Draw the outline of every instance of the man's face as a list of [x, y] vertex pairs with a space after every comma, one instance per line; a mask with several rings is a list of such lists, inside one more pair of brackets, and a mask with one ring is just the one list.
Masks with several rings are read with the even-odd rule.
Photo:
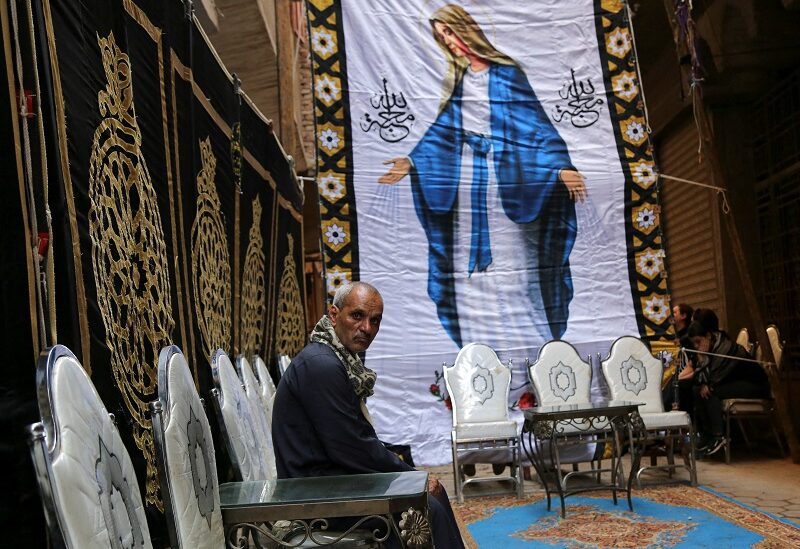
[[702, 352], [709, 352], [711, 344], [711, 336], [693, 336], [691, 340], [695, 350]]
[[677, 306], [673, 306], [673, 318], [675, 325], [681, 327], [686, 324], [686, 317], [682, 314], [680, 308]]
[[349, 294], [342, 305], [341, 309], [333, 305], [329, 309], [329, 316], [335, 332], [340, 341], [349, 351], [357, 353], [364, 351], [368, 348], [379, 330], [383, 311], [383, 300], [379, 294], [366, 287], [356, 287]]

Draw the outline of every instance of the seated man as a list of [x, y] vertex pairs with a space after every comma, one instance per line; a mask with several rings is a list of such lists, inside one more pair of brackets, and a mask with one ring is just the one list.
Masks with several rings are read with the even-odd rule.
[[770, 393], [769, 381], [766, 373], [760, 365], [741, 360], [751, 358], [746, 350], [729, 338], [725, 332], [711, 330], [700, 322], [695, 321], [689, 326], [688, 335], [697, 351], [713, 354], [698, 356], [695, 376], [694, 397], [698, 429], [705, 441], [697, 447], [698, 457], [710, 456], [724, 447], [722, 400], [734, 398], [751, 398], [755, 399], [768, 398]]
[[[272, 432], [279, 478], [408, 471], [413, 469], [384, 447], [375, 432], [365, 401], [372, 394], [377, 374], [364, 366], [358, 354], [366, 350], [378, 332], [383, 314], [383, 301], [379, 292], [369, 284], [356, 282], [338, 288], [327, 316], [322, 317], [313, 330], [310, 343], [295, 357], [279, 383], [273, 409]], [[429, 515], [434, 543], [438, 549], [464, 547], [446, 492], [437, 479], [429, 477]]]

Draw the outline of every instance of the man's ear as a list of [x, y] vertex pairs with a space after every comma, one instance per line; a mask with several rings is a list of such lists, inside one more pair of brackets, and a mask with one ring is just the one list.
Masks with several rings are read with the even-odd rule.
[[328, 315], [331, 321], [331, 323], [335, 328], [337, 317], [339, 310], [335, 305], [331, 305], [328, 310]]

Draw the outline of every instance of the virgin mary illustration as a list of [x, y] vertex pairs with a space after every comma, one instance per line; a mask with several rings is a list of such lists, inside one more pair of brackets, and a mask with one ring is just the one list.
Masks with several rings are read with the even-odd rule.
[[566, 330], [573, 290], [569, 259], [577, 232], [575, 201], [587, 198], [584, 178], [573, 166], [566, 146], [544, 111], [519, 63], [495, 48], [469, 13], [461, 6], [450, 4], [436, 11], [429, 20], [435, 39], [448, 61], [438, 115], [409, 155], [385, 161], [391, 168], [377, 180], [383, 184], [395, 184], [409, 174], [416, 213], [428, 239], [428, 291], [445, 331], [459, 347], [473, 340], [503, 348], [539, 346], [545, 340], [561, 338]]

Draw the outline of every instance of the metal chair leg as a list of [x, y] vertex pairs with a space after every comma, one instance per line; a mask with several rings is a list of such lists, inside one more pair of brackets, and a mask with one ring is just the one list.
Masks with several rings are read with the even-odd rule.
[[455, 433], [453, 433], [451, 439], [453, 458], [454, 480], [457, 501], [462, 504], [464, 500], [463, 493], [462, 473], [458, 458], [458, 454], [457, 443], [455, 439]]
[[752, 449], [752, 446], [746, 430], [742, 419], [737, 417], [736, 419], [740, 430], [742, 434], [748, 449]]
[[726, 423], [725, 440], [724, 447], [726, 464], [730, 464], [730, 456], [731, 452], [730, 448], [731, 444], [730, 427], [730, 421], [731, 419], [730, 412], [725, 414]]
[[776, 426], [775, 417], [774, 413], [770, 415], [770, 422], [772, 430], [778, 444], [779, 450], [781, 452], [781, 456], [784, 457], [786, 456], [785, 448], [784, 448], [780, 434]]
[[697, 486], [697, 472], [695, 452], [695, 436], [693, 427], [690, 423], [689, 430], [689, 445], [690, 479], [692, 486]]

